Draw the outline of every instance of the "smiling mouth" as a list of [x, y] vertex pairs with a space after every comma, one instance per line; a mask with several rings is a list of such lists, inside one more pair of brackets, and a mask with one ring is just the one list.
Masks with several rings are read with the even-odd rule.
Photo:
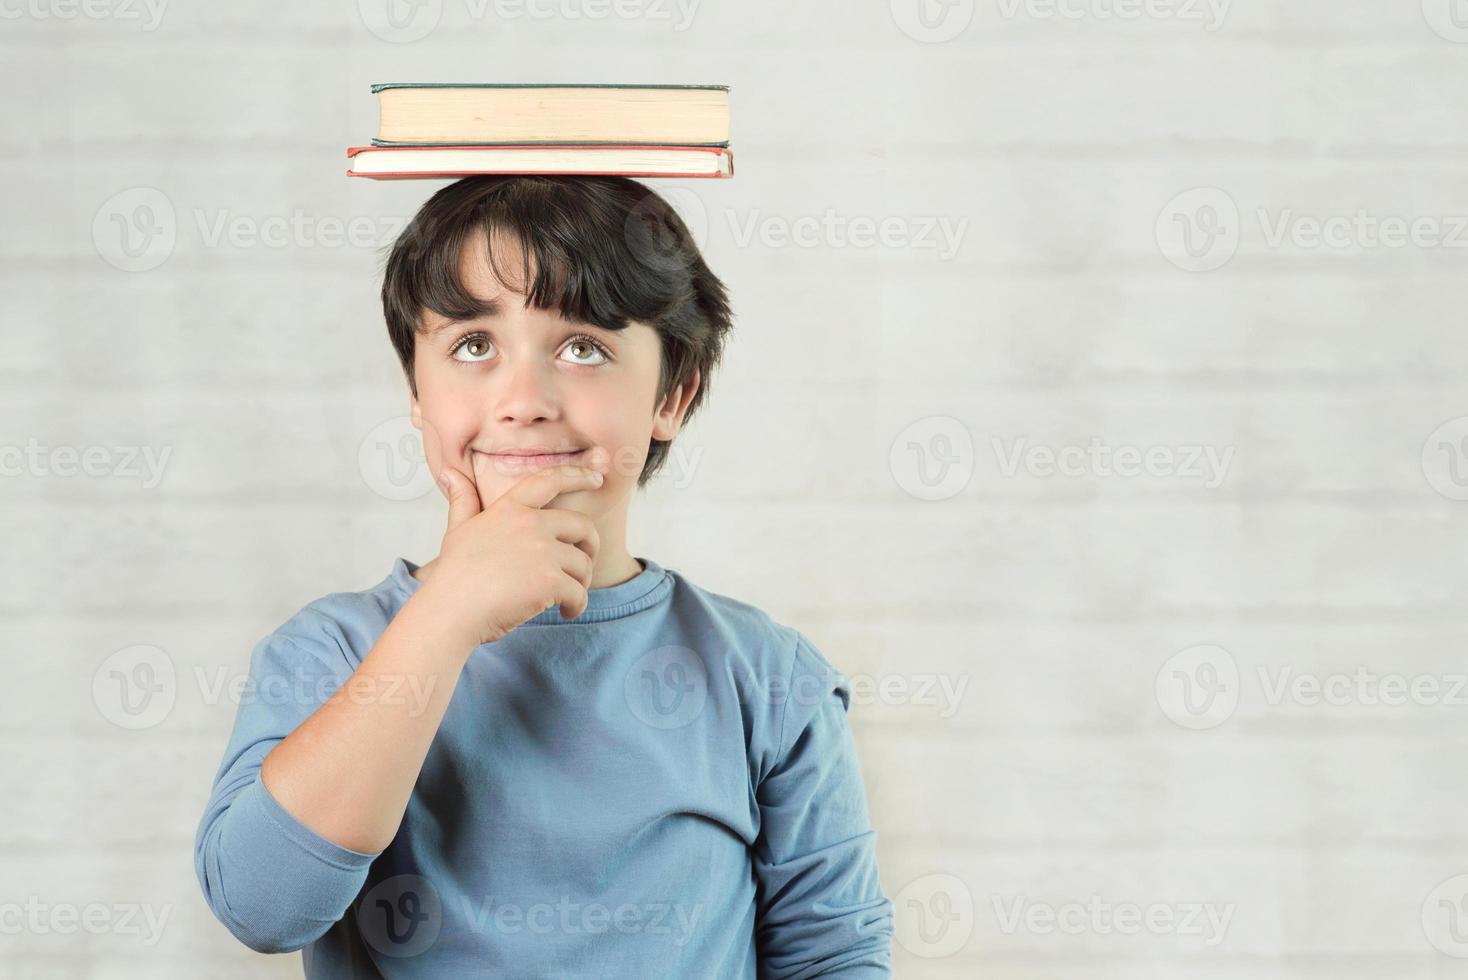
[[567, 452], [545, 453], [488, 453], [477, 451], [478, 455], [484, 456], [498, 467], [513, 470], [531, 469], [558, 465], [575, 460], [584, 453], [584, 449]]

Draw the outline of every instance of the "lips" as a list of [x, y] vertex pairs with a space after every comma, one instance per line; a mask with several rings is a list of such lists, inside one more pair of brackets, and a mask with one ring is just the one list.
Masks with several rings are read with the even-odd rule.
[[528, 449], [524, 450], [504, 450], [492, 453], [480, 453], [496, 467], [509, 471], [516, 471], [541, 468], [572, 462], [585, 453], [584, 449], [567, 452], [557, 452], [546, 449]]
[[488, 455], [505, 456], [528, 456], [551, 455], [573, 455], [584, 450], [559, 450], [549, 447], [536, 447], [525, 449], [508, 449], [487, 453]]

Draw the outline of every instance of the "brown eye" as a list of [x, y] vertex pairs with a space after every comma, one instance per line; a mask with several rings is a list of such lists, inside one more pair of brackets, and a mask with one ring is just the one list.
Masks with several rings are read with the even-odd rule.
[[480, 335], [470, 335], [460, 341], [451, 352], [451, 356], [457, 360], [469, 362], [482, 360], [489, 356], [492, 348], [487, 337]]
[[574, 337], [564, 350], [574, 352], [579, 348], [581, 352], [580, 354], [573, 353], [572, 363], [593, 366], [604, 363], [609, 359], [603, 348], [588, 337]]

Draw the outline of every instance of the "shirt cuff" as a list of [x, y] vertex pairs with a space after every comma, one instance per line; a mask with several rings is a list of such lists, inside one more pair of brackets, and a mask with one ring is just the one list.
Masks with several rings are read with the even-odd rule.
[[287, 812], [265, 787], [259, 775], [233, 799], [223, 816], [211, 863], [219, 901], [214, 910], [246, 944], [260, 951], [278, 952], [298, 949], [319, 937], [339, 921], [362, 888], [376, 854], [358, 852], [339, 845], [319, 835]]
[[244, 814], [258, 812], [278, 828], [285, 838], [328, 865], [350, 871], [356, 871], [366, 867], [383, 852], [365, 853], [346, 848], [331, 841], [312, 830], [287, 811], [264, 786], [263, 779], [257, 774], [256, 779], [237, 796], [230, 807], [237, 812], [242, 806]]

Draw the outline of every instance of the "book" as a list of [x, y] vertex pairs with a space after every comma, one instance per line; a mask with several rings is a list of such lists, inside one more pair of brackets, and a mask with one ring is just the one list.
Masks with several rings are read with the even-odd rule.
[[733, 177], [733, 154], [728, 147], [706, 146], [520, 145], [355, 146], [346, 150], [351, 162], [347, 175], [377, 179], [451, 177], [481, 174], [597, 174], [636, 177], [681, 177], [724, 178]]
[[375, 146], [420, 145], [595, 145], [728, 146], [730, 133], [728, 85], [378, 83], [371, 86], [379, 101], [379, 130], [372, 142]]

